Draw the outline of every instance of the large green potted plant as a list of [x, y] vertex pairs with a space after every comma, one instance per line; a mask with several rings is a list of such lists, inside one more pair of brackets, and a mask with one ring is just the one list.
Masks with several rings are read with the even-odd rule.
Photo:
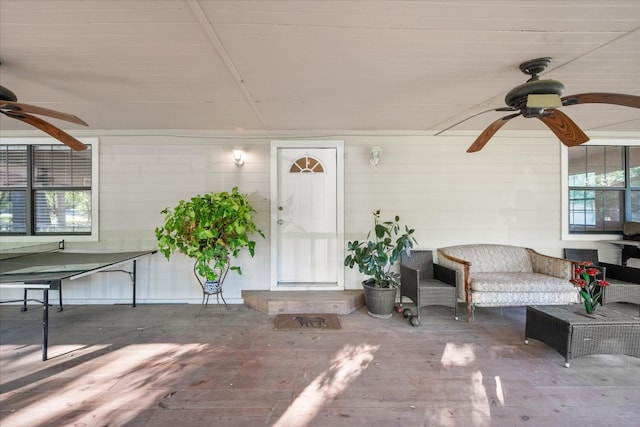
[[160, 252], [169, 260], [172, 253], [178, 252], [194, 259], [194, 272], [204, 278], [209, 285], [214, 284], [220, 288], [229, 268], [242, 275], [241, 267], [231, 264], [232, 259], [237, 257], [242, 249], [246, 247], [253, 258], [255, 250], [255, 241], [250, 238], [250, 234], [257, 233], [264, 238], [264, 234], [255, 224], [253, 218], [255, 211], [248, 201], [246, 195], [238, 192], [238, 188], [234, 187], [231, 192], [215, 192], [193, 197], [188, 201], [181, 200], [173, 210], [166, 208], [160, 212], [165, 215], [164, 224], [155, 230]]
[[413, 236], [414, 230], [406, 226], [402, 229], [399, 223], [400, 219], [397, 215], [393, 221], [380, 221], [380, 210], [373, 212], [374, 218], [374, 229], [368, 233], [366, 241], [348, 241], [348, 253], [343, 264], [350, 268], [357, 266], [360, 272], [370, 277], [362, 283], [369, 316], [387, 318], [392, 316], [400, 274], [393, 270], [393, 266], [404, 252], [409, 253], [416, 241]]

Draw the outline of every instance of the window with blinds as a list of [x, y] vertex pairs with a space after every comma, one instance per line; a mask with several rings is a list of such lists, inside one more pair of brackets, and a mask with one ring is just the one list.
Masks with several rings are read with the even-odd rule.
[[569, 233], [621, 233], [624, 221], [640, 221], [640, 146], [607, 146], [586, 145], [568, 148], [569, 157], [568, 168]]
[[0, 234], [31, 235], [54, 234], [90, 234], [92, 230], [92, 164], [91, 145], [85, 151], [74, 151], [64, 145], [0, 145]]

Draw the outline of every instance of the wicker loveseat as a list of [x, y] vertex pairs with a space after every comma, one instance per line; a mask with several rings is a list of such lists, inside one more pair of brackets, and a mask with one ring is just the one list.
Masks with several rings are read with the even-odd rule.
[[467, 304], [467, 320], [472, 321], [475, 306], [490, 307], [537, 305], [559, 305], [579, 303], [579, 295], [570, 281], [573, 268], [572, 261], [540, 254], [533, 249], [515, 246], [492, 244], [471, 244], [438, 248], [438, 264], [456, 270], [460, 284], [458, 297], [465, 300]]

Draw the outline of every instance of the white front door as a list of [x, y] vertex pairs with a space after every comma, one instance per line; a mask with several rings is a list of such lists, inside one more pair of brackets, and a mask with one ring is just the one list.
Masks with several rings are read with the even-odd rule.
[[273, 197], [271, 222], [272, 256], [272, 290], [297, 290], [344, 289], [343, 244], [342, 160], [343, 146], [341, 141], [272, 141], [272, 193]]

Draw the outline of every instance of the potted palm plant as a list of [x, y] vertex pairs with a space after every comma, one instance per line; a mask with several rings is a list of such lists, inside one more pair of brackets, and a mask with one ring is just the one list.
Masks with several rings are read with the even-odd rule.
[[229, 268], [242, 275], [241, 267], [231, 264], [232, 258], [236, 258], [245, 247], [253, 258], [256, 242], [249, 237], [255, 232], [264, 238], [264, 233], [254, 224], [253, 215], [256, 212], [247, 200], [247, 195], [239, 193], [236, 186], [231, 192], [221, 192], [195, 196], [188, 201], [181, 200], [174, 209], [166, 208], [160, 212], [165, 215], [163, 226], [154, 229], [160, 251], [169, 260], [172, 253], [178, 252], [194, 259], [194, 272], [205, 279], [206, 288], [220, 288]]
[[374, 218], [374, 229], [368, 233], [366, 241], [349, 241], [347, 247], [348, 253], [343, 264], [352, 269], [356, 264], [360, 272], [370, 277], [362, 283], [369, 316], [387, 318], [392, 316], [397, 291], [399, 275], [392, 267], [400, 258], [403, 253], [409, 253], [416, 241], [413, 236], [414, 230], [406, 226], [402, 230], [399, 223], [400, 219], [397, 215], [393, 221], [380, 221], [380, 210], [373, 212]]

